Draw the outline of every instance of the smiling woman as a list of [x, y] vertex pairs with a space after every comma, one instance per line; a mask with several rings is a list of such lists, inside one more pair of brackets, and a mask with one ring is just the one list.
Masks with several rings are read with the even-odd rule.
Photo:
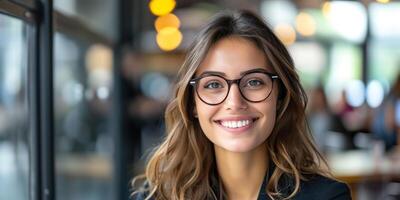
[[301, 85], [292, 60], [285, 47], [259, 17], [246, 11], [221, 12], [206, 25], [195, 39], [179, 72], [175, 95], [166, 111], [167, 137], [155, 150], [147, 165], [144, 186], [134, 191], [132, 199], [299, 199], [350, 199], [350, 194], [346, 185], [336, 181], [331, 177], [327, 164], [315, 146], [308, 130], [305, 118], [306, 95]]
[[[266, 141], [274, 126], [275, 122], [277, 96], [278, 92], [277, 87], [273, 88], [273, 82], [271, 77], [278, 77], [272, 74], [273, 70], [268, 64], [263, 52], [252, 42], [244, 38], [237, 36], [230, 36], [220, 40], [211, 47], [206, 56], [196, 71], [195, 77], [200, 77], [199, 82], [196, 87], [194, 113], [197, 117], [202, 130], [206, 136], [214, 145], [217, 161], [227, 162], [221, 159], [229, 158], [229, 152], [238, 152], [245, 153], [253, 151], [262, 151], [266, 154], [266, 148], [260, 144]], [[225, 77], [237, 80], [228, 85], [228, 81], [221, 81], [213, 73], [222, 73], [221, 77]], [[233, 165], [220, 165], [223, 166], [239, 166], [245, 162], [239, 161]], [[262, 160], [266, 161], [266, 156], [260, 156]], [[221, 150], [225, 153], [218, 156]], [[212, 84], [216, 88], [210, 88], [210, 84]], [[249, 159], [245, 155], [243, 159]], [[262, 177], [260, 177], [260, 181], [260, 185], [262, 181]], [[253, 157], [256, 159], [260, 161], [257, 157]], [[262, 165], [254, 165], [257, 167]], [[226, 181], [232, 183], [232, 181]]]

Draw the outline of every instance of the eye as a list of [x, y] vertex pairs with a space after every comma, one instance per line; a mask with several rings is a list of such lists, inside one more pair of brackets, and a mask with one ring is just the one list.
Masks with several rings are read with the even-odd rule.
[[216, 81], [211, 81], [209, 82], [204, 85], [204, 88], [209, 89], [215, 89], [222, 88], [223, 86], [220, 82]]
[[248, 80], [246, 86], [254, 87], [259, 86], [264, 84], [264, 82], [260, 80], [254, 79], [250, 79], [252, 80]]

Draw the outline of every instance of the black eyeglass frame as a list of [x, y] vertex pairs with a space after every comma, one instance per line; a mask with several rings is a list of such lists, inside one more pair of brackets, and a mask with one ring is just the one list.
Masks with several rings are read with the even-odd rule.
[[[191, 79], [189, 82], [190, 85], [194, 87], [195, 90], [197, 95], [201, 101], [208, 105], [212, 105], [213, 106], [218, 105], [224, 102], [228, 96], [230, 92], [231, 85], [235, 83], [238, 85], [238, 88], [241, 95], [245, 100], [250, 102], [253, 103], [257, 103], [261, 102], [265, 100], [269, 97], [273, 90], [274, 86], [274, 80], [279, 79], [278, 75], [263, 71], [251, 71], [251, 72], [243, 74], [243, 76], [238, 79], [232, 79], [234, 80], [227, 79], [224, 77], [220, 75], [216, 74], [206, 74], [206, 75]], [[253, 73], [262, 73], [267, 75], [271, 78], [272, 84], [272, 85], [271, 89], [269, 93], [264, 99], [257, 101], [253, 101], [246, 98], [242, 91], [239, 83], [244, 77]], [[197, 84], [201, 78], [209, 77], [210, 76], [215, 76], [219, 77], [223, 79], [227, 82], [228, 86], [228, 91], [225, 96], [221, 102], [212, 104], [207, 102], [201, 98], [201, 97], [198, 93]]]

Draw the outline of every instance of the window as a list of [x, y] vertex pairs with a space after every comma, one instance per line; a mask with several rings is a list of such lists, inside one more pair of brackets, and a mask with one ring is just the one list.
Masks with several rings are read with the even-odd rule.
[[54, 36], [54, 87], [55, 135], [56, 187], [56, 200], [78, 199], [93, 200], [112, 199], [112, 188], [113, 141], [110, 129], [111, 84], [112, 78], [112, 52], [110, 48], [104, 45], [96, 44], [91, 44], [78, 38], [71, 37], [58, 32]]
[[0, 164], [0, 199], [27, 200], [29, 195], [29, 175], [30, 165], [28, 117], [29, 112], [28, 105], [27, 87], [28, 57], [27, 55], [28, 45], [26, 34], [27, 25], [22, 21], [15, 18], [0, 14]]

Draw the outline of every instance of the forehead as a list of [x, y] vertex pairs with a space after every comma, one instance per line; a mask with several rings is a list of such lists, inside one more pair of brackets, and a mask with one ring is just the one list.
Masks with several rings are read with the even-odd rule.
[[247, 39], [237, 36], [232, 36], [220, 40], [211, 47], [207, 53], [205, 59], [201, 63], [199, 67], [196, 71], [196, 75], [201, 74], [206, 71], [218, 71], [223, 72], [229, 76], [236, 77], [242, 72], [250, 70], [257, 68], [263, 68], [272, 73], [272, 69], [267, 65], [267, 59], [265, 53], [259, 48], [255, 44], [255, 43]]

